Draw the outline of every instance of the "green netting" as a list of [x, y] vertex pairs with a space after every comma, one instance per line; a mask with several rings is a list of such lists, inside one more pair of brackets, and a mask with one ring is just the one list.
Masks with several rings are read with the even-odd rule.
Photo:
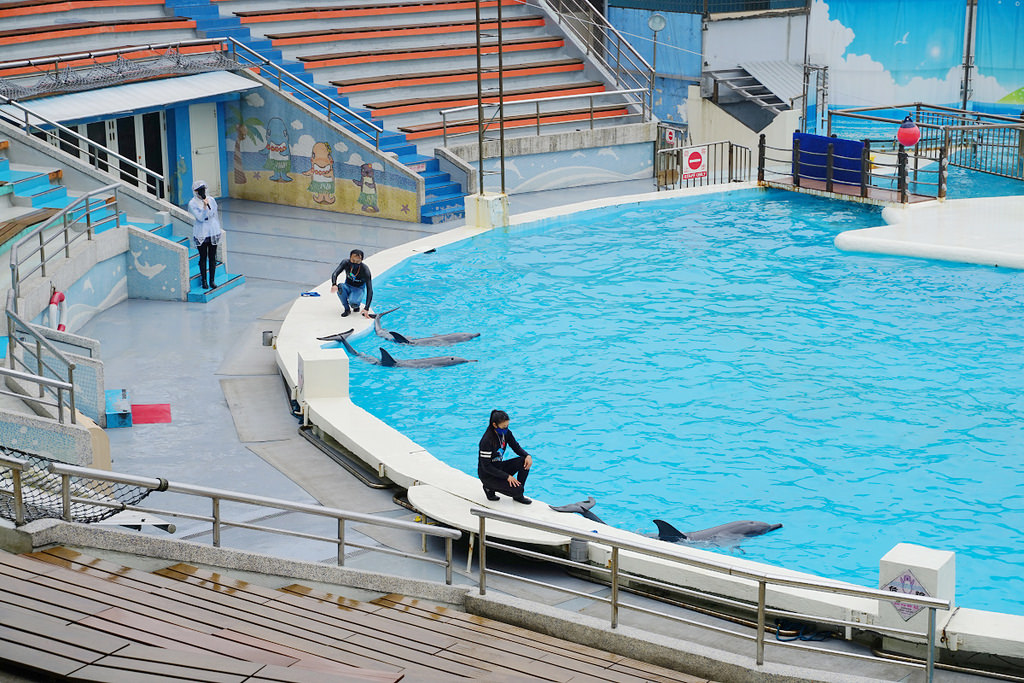
[[[112, 516], [127, 506], [139, 503], [150, 493], [151, 489], [134, 485], [99, 481], [74, 476], [70, 478], [71, 510], [71, 521], [87, 523], [100, 521]], [[25, 522], [49, 518], [63, 519], [61, 483], [62, 477], [47, 470], [49, 464], [54, 461], [4, 446], [0, 446], [0, 455], [25, 461], [29, 464], [21, 474], [21, 485]], [[13, 470], [0, 464], [0, 516], [11, 521], [16, 521]]]

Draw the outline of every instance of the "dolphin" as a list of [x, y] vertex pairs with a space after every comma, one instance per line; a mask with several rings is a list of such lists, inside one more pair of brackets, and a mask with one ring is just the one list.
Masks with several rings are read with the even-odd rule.
[[783, 524], [768, 524], [763, 522], [746, 520], [732, 522], [703, 530], [683, 533], [664, 520], [654, 519], [654, 523], [658, 529], [658, 540], [670, 542], [701, 542], [716, 543], [765, 534], [765, 533], [781, 528]]
[[347, 331], [323, 337], [317, 337], [317, 339], [323, 341], [336, 342], [340, 342], [347, 338], [354, 330], [354, 328], [347, 330]]
[[324, 338], [317, 339], [341, 342], [349, 353], [370, 364], [388, 367], [425, 368], [450, 366], [477, 361], [451, 356], [434, 357], [414, 359], [395, 359], [384, 349], [380, 347], [381, 358], [379, 359], [356, 351], [346, 339], [351, 330], [347, 332], [331, 335], [332, 339]]
[[400, 308], [396, 307], [382, 313], [376, 314], [374, 324], [377, 335], [387, 340], [402, 344], [439, 347], [452, 345], [479, 337], [481, 333], [453, 333], [436, 335], [420, 338], [408, 338], [397, 332], [384, 329], [380, 322], [380, 318]]
[[582, 501], [575, 503], [559, 506], [548, 506], [555, 511], [573, 513], [580, 513], [583, 517], [602, 524], [607, 524], [595, 514], [591, 512], [591, 508], [597, 503], [591, 495], [586, 501]]

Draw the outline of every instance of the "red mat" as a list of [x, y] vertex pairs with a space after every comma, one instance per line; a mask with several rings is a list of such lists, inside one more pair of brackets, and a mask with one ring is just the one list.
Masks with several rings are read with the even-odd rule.
[[133, 425], [141, 424], [164, 423], [171, 423], [171, 415], [170, 404], [132, 404], [131, 407]]

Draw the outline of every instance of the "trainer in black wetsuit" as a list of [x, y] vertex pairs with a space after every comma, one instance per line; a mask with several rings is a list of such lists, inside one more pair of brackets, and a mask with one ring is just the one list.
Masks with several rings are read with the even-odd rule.
[[[350, 314], [350, 306], [352, 312], [359, 312], [365, 294], [364, 317], [369, 317], [369, 312], [373, 296], [372, 277], [369, 269], [363, 261], [363, 251], [356, 249], [351, 251], [350, 258], [340, 263], [331, 276], [332, 292], [337, 294], [343, 306], [342, 318]], [[337, 281], [342, 272], [346, 275], [344, 283], [339, 287]]]
[[[530, 504], [532, 501], [524, 495], [524, 487], [533, 459], [518, 443], [508, 427], [510, 420], [508, 415], [504, 411], [494, 410], [491, 414], [489, 425], [479, 443], [478, 475], [483, 485], [487, 499], [496, 501], [500, 498], [495, 493], [502, 493], [523, 504]], [[507, 460], [503, 457], [507, 447], [511, 448], [518, 456]]]

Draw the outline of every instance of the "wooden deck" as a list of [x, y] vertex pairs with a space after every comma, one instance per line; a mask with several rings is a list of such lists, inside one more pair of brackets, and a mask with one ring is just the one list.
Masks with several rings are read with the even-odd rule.
[[366, 603], [296, 584], [275, 590], [180, 563], [151, 573], [122, 566], [63, 548], [55, 548], [29, 555], [0, 554], [0, 667], [62, 680], [91, 680], [144, 682], [157, 680], [232, 681], [422, 681], [426, 683], [457, 680], [639, 683], [643, 681], [697, 683], [706, 680], [400, 595], [388, 595]]
[[[765, 186], [824, 196], [856, 201], [869, 204], [886, 206], [901, 205], [899, 192], [875, 187], [868, 187], [868, 197], [860, 197], [860, 186], [834, 183], [832, 192], [827, 192], [825, 181], [802, 178], [800, 188], [794, 184], [792, 176], [785, 176], [763, 181]], [[917, 204], [930, 201], [936, 201], [935, 197], [912, 194], [908, 194], [909, 204]]]

